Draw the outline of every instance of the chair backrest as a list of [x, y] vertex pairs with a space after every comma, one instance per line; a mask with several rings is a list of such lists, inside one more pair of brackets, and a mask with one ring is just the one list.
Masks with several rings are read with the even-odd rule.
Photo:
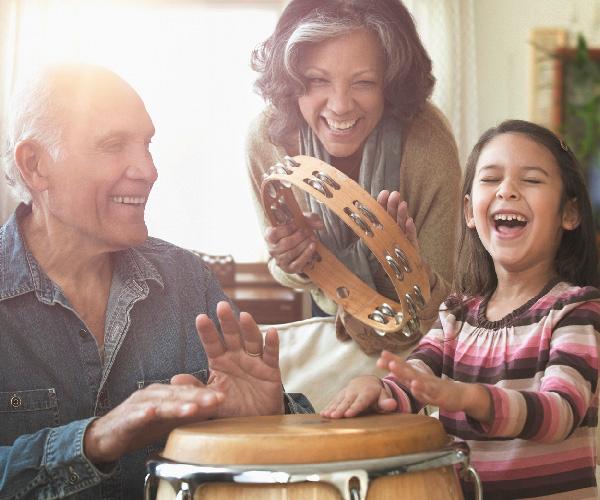
[[235, 275], [236, 265], [232, 255], [211, 255], [195, 250], [191, 250], [191, 252], [198, 256], [210, 267], [218, 281], [219, 281], [222, 287], [233, 286], [235, 282]]

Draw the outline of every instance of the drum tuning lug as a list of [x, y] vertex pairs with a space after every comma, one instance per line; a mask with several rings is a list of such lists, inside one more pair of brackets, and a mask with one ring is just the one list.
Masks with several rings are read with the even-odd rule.
[[193, 500], [189, 485], [188, 483], [182, 481], [180, 487], [180, 488], [175, 498], [175, 500]]
[[400, 261], [405, 271], [405, 272], [409, 273], [412, 271], [407, 257], [405, 253], [398, 247], [397, 246], [393, 249], [397, 257]]
[[393, 257], [386, 253], [385, 258], [388, 264], [392, 269], [397, 279], [402, 280], [404, 279], [404, 274], [402, 270], [398, 264]]
[[383, 229], [383, 226], [375, 215], [368, 209], [358, 200], [353, 200], [353, 204], [369, 221], [379, 229]]
[[331, 177], [325, 173], [320, 171], [313, 171], [313, 176], [314, 176], [318, 179], [326, 183], [331, 187], [336, 190], [340, 190], [340, 185]]
[[328, 198], [332, 198], [334, 196], [333, 195], [329, 189], [325, 185], [321, 180], [305, 178], [303, 181], [315, 189]]
[[290, 166], [295, 168], [300, 167], [301, 164], [292, 158], [288, 156], [285, 156], [284, 159]]

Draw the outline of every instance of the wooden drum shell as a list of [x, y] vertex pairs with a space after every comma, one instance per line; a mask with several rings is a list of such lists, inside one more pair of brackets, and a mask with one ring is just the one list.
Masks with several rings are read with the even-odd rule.
[[[224, 419], [181, 427], [171, 433], [161, 457], [168, 461], [180, 464], [209, 465], [235, 468], [251, 466], [257, 470], [278, 470], [277, 467], [302, 465], [317, 474], [323, 474], [324, 466], [332, 462], [341, 465], [345, 471], [353, 471], [356, 464], [365, 461], [434, 451], [447, 448], [451, 441], [438, 420], [420, 415], [395, 414], [391, 415], [375, 415], [350, 419], [332, 420], [313, 415], [293, 415]], [[461, 490], [453, 465], [394, 475], [384, 475], [370, 479], [366, 499], [371, 500], [411, 499], [452, 500], [463, 499]], [[190, 492], [189, 499], [300, 500], [316, 499], [337, 500], [342, 498], [338, 490], [327, 482], [305, 482], [281, 484], [241, 484], [209, 482]], [[175, 500], [180, 482], [161, 479], [156, 499], [161, 500]]]

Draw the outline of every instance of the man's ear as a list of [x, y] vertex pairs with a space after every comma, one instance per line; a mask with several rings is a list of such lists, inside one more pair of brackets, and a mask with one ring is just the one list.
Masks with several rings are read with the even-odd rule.
[[41, 192], [47, 189], [48, 185], [47, 174], [47, 167], [45, 163], [47, 155], [44, 154], [44, 149], [40, 144], [33, 140], [25, 140], [16, 145], [14, 154], [17, 167], [24, 181], [32, 192]]
[[463, 203], [463, 208], [465, 220], [467, 227], [471, 229], [475, 229], [475, 224], [471, 201], [470, 199], [470, 195], [466, 194]]
[[562, 228], [565, 230], [572, 230], [576, 229], [579, 225], [581, 221], [580, 215], [577, 204], [577, 198], [572, 198], [566, 202], [562, 212]]

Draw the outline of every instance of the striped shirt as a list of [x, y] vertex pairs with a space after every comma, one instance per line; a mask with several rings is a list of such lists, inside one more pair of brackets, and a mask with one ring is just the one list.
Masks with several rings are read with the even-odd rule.
[[[469, 299], [462, 311], [442, 309], [438, 321], [408, 358], [411, 365], [445, 379], [485, 384], [491, 394], [494, 417], [491, 424], [484, 425], [460, 412], [451, 413], [440, 409], [440, 419], [448, 433], [467, 441], [471, 450], [471, 461], [484, 483], [484, 499], [546, 498], [597, 499], [595, 467], [596, 459], [595, 432], [598, 404], [598, 353], [600, 325], [600, 291], [592, 287], [579, 287], [554, 280], [537, 296], [501, 320], [488, 322], [485, 315], [487, 299], [477, 298]], [[422, 406], [390, 375], [383, 380], [393, 391], [399, 403], [399, 412], [417, 412]]]

